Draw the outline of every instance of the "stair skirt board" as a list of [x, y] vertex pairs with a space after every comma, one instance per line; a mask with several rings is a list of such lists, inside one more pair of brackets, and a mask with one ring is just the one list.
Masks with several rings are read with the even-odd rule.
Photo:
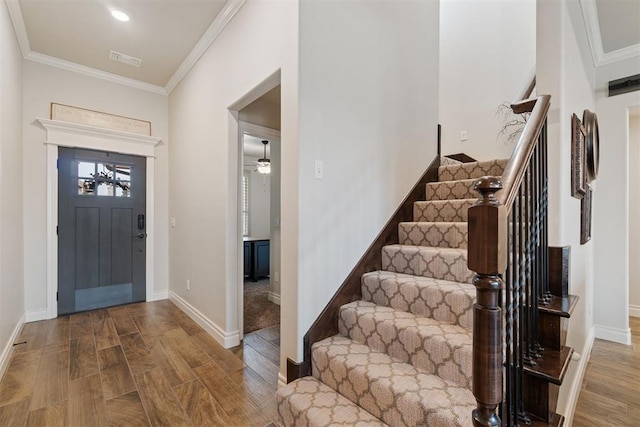
[[[567, 374], [565, 383], [560, 394], [558, 402], [558, 413], [564, 414], [566, 426], [572, 426], [576, 407], [584, 378], [587, 368], [595, 338], [595, 329], [593, 326], [589, 331], [586, 342], [579, 359], [577, 365], [573, 364], [573, 366]], [[576, 360], [576, 353], [574, 352], [573, 360]], [[564, 390], [568, 390], [565, 397]]]
[[406, 218], [397, 227], [399, 244], [386, 245], [380, 250], [382, 269], [361, 275], [361, 300], [342, 305], [338, 311], [338, 335], [314, 343], [311, 348], [311, 377], [300, 378], [279, 389], [277, 397], [279, 420], [282, 426], [367, 425], [412, 426], [469, 426], [476, 401], [471, 391], [473, 307], [476, 289], [472, 284], [474, 273], [467, 268], [467, 210], [477, 201], [477, 195], [472, 188], [474, 180], [485, 175], [501, 175], [507, 160], [495, 160], [486, 162], [463, 163], [449, 162], [439, 167], [439, 182], [426, 183], [427, 200], [414, 202], [412, 219]]

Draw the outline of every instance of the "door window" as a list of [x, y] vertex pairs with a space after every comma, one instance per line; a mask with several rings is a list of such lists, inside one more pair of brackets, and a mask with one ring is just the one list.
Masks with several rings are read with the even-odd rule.
[[132, 165], [126, 165], [81, 161], [77, 161], [78, 181], [78, 195], [87, 196], [91, 196], [95, 195], [100, 196], [131, 197], [131, 183]]

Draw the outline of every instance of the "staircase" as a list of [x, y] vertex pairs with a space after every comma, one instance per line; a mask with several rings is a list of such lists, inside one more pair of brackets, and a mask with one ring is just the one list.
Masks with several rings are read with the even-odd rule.
[[438, 182], [426, 184], [426, 200], [413, 203], [413, 222], [401, 222], [398, 227], [398, 243], [382, 247], [382, 270], [366, 273], [361, 278], [362, 299], [340, 306], [338, 318], [339, 334], [315, 343], [311, 349], [311, 376], [300, 378], [281, 388], [277, 394], [278, 410], [281, 426], [316, 426], [339, 425], [370, 426], [380, 425], [401, 426], [469, 426], [477, 402], [472, 393], [472, 348], [473, 306], [477, 289], [472, 284], [474, 273], [467, 268], [467, 211], [479, 197], [472, 187], [477, 178], [485, 176], [501, 176], [508, 160], [465, 163], [448, 160], [438, 168]]

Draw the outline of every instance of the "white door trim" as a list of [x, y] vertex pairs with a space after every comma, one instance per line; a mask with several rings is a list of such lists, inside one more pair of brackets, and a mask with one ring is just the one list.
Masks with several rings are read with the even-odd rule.
[[46, 131], [45, 142], [47, 149], [47, 224], [46, 228], [47, 252], [46, 280], [47, 284], [47, 305], [45, 318], [49, 319], [57, 317], [57, 300], [56, 296], [58, 287], [57, 265], [58, 261], [58, 245], [56, 228], [58, 223], [58, 174], [57, 170], [58, 146], [99, 150], [146, 157], [146, 223], [148, 231], [146, 257], [146, 300], [152, 300], [154, 296], [154, 252], [155, 242], [154, 203], [155, 147], [162, 142], [160, 138], [133, 134], [90, 126], [45, 119], [36, 119], [36, 123]]
[[[238, 304], [236, 308], [236, 315], [240, 340], [243, 340], [244, 320], [244, 314], [243, 310], [244, 306], [244, 267], [243, 263], [244, 253], [241, 216], [242, 210], [240, 206], [240, 201], [241, 197], [238, 194], [238, 199], [237, 218], [238, 216], [237, 257], [238, 262], [237, 266], [238, 272], [237, 296]], [[238, 182], [238, 189], [242, 189], [242, 175], [244, 171], [243, 162], [243, 137], [245, 133], [255, 137], [281, 141], [281, 132], [278, 130], [242, 121], [238, 122], [238, 159], [239, 161], [237, 183]]]

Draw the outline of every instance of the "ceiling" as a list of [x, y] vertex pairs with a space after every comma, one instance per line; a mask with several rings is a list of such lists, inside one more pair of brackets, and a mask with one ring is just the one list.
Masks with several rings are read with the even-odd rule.
[[597, 11], [602, 43], [603, 53], [609, 53], [629, 46], [640, 45], [640, 1], [636, 0], [596, 0]]
[[[27, 59], [136, 87], [161, 94], [169, 94], [243, 5], [246, 0], [6, 0], [7, 5], [23, 55]], [[110, 50], [142, 60], [139, 68], [109, 59]], [[130, 16], [129, 22], [121, 22], [111, 16], [111, 10], [120, 10]]]
[[[161, 94], [169, 94], [243, 5], [246, 0], [6, 0], [7, 5], [23, 55], [27, 59], [109, 80]], [[584, 15], [595, 65], [601, 65], [640, 55], [640, 0], [580, 0]], [[109, 60], [110, 50], [142, 59], [140, 68]], [[110, 16], [110, 11], [116, 8], [125, 12], [131, 17], [130, 22], [119, 22]]]
[[[245, 157], [256, 158], [263, 158], [264, 152], [264, 147], [262, 143], [263, 138], [258, 138], [251, 135], [245, 134], [243, 140], [243, 152]], [[271, 141], [267, 146], [267, 158], [270, 158], [270, 149]]]

